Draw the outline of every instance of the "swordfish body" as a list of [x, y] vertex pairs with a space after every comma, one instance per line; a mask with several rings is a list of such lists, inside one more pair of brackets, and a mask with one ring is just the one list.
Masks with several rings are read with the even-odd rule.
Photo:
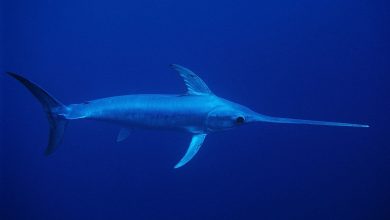
[[45, 152], [46, 155], [52, 154], [61, 142], [66, 125], [70, 120], [83, 119], [88, 119], [112, 122], [122, 126], [116, 141], [122, 141], [129, 135], [128, 128], [139, 128], [173, 130], [180, 130], [193, 134], [193, 136], [188, 149], [182, 158], [175, 166], [176, 169], [184, 165], [194, 157], [203, 143], [207, 135], [213, 132], [230, 129], [246, 124], [256, 122], [303, 124], [333, 126], [360, 127], [369, 127], [368, 125], [347, 123], [285, 118], [276, 117], [260, 114], [244, 106], [216, 96], [208, 87], [200, 77], [190, 70], [179, 65], [173, 64], [170, 66], [179, 73], [183, 80], [187, 88], [187, 92], [179, 95], [148, 94], [117, 96], [89, 101], [79, 104], [64, 105], [39, 86], [17, 74], [8, 72], [8, 74], [20, 82], [38, 99], [47, 115], [48, 120], [50, 124], [50, 129], [48, 145]]
[[179, 130], [183, 130], [192, 133], [203, 133], [207, 130], [206, 121], [207, 113], [210, 112], [219, 100], [216, 97], [210, 96], [174, 95], [147, 94], [131, 95], [111, 97], [87, 102], [83, 104], [69, 105], [70, 113], [67, 118], [85, 118], [98, 120], [109, 121], [120, 124], [124, 127], [138, 127], [150, 129]]

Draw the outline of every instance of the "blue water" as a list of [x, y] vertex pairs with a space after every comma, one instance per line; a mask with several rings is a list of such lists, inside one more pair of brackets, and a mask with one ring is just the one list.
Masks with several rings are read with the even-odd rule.
[[186, 89], [177, 73], [170, 69], [169, 64], [178, 63], [191, 69], [201, 76], [215, 94], [245, 105], [261, 113], [278, 116], [368, 124], [370, 128], [319, 127], [300, 125], [262, 124], [243, 126], [237, 129], [209, 135], [197, 156], [183, 168], [173, 169], [187, 148], [192, 135], [176, 132], [134, 130], [125, 142], [115, 143], [119, 126], [91, 121], [72, 121], [68, 126], [63, 143], [54, 155], [47, 157], [43, 155], [48, 133], [48, 124], [40, 105], [19, 83], [4, 74], [0, 75], [1, 96], [0, 103], [1, 122], [0, 173], [0, 219], [296, 219], [390, 219], [390, 172], [389, 109], [390, 55], [389, 4], [385, 1], [341, 1], [333, 0], [305, 1], [204, 1], [47, 1], [13, 0], [1, 1], [0, 70], [18, 72], [40, 85], [64, 103], [68, 104], [115, 95], [146, 93], [182, 93]]

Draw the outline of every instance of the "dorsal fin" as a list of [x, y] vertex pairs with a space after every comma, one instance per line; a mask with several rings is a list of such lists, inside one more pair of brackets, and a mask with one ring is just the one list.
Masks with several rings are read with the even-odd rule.
[[187, 88], [187, 93], [191, 95], [213, 94], [204, 81], [193, 72], [190, 70], [182, 66], [175, 64], [171, 64], [171, 67], [177, 71], [178, 71], [180, 75], [183, 79]]

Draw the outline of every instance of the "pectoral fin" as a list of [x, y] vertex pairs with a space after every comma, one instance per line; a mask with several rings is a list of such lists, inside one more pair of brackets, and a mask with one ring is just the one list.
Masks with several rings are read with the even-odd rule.
[[181, 160], [176, 164], [174, 168], [180, 168], [192, 159], [198, 151], [202, 145], [204, 141], [207, 134], [197, 134], [193, 136], [189, 147], [187, 151]]
[[119, 142], [123, 141], [124, 140], [129, 136], [130, 132], [127, 128], [121, 128], [121, 129], [118, 134], [116, 141]]

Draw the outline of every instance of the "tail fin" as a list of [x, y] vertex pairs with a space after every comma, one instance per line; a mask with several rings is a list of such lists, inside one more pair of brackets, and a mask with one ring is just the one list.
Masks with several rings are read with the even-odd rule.
[[46, 91], [30, 81], [21, 76], [11, 72], [7, 72], [10, 76], [14, 78], [24, 85], [38, 100], [42, 104], [43, 108], [47, 115], [48, 120], [50, 125], [50, 131], [49, 136], [48, 145], [45, 151], [45, 155], [49, 155], [53, 153], [61, 142], [63, 137], [64, 131], [67, 124], [67, 120], [60, 114], [67, 110], [66, 106], [65, 106], [53, 97]]

